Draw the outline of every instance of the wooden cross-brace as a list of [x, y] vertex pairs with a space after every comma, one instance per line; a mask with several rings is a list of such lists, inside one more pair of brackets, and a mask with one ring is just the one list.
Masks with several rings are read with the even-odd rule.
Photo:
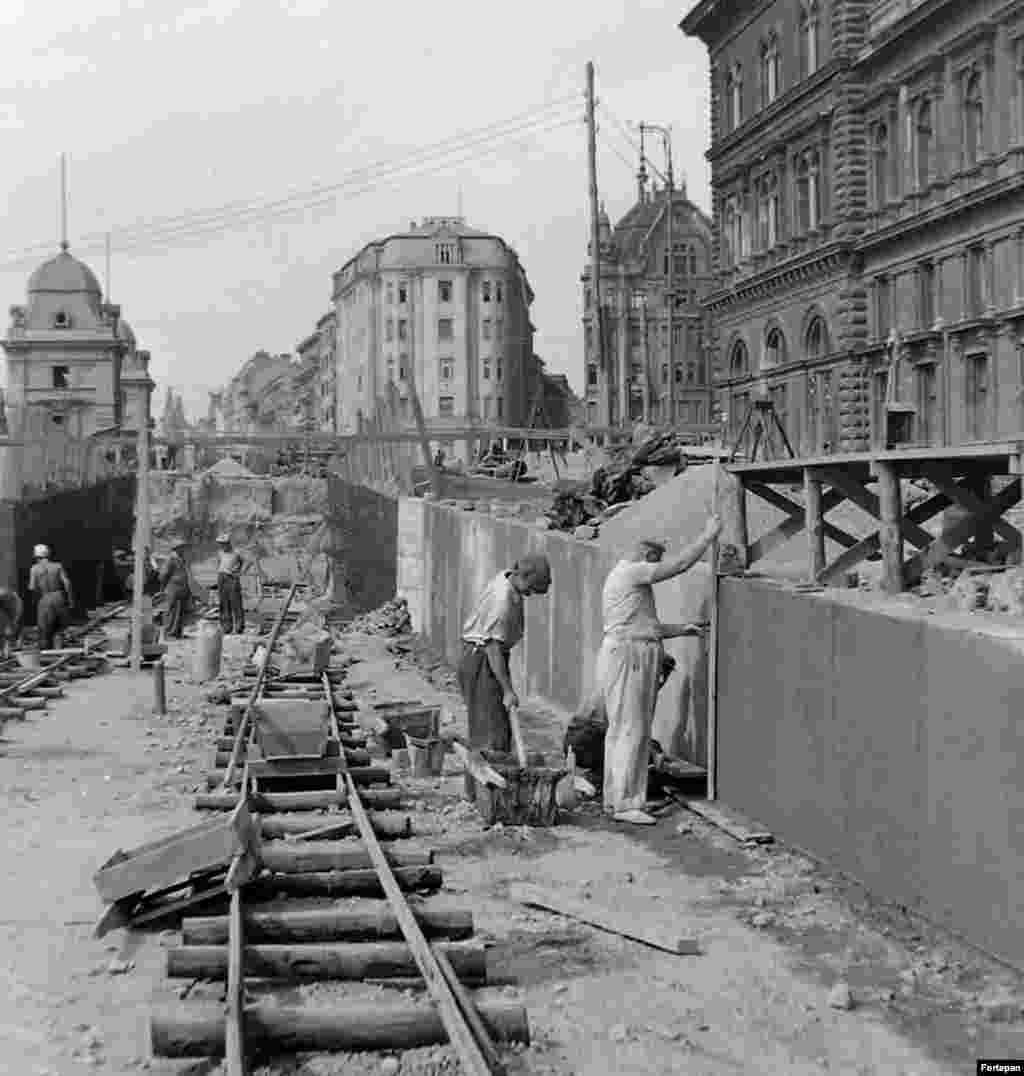
[[[787, 518], [748, 547], [748, 566], [762, 559], [776, 548], [793, 538], [805, 525], [806, 512], [803, 506], [768, 486], [761, 483], [746, 481], [743, 487], [778, 509], [789, 514]], [[848, 549], [857, 545], [857, 539], [831, 524], [823, 522], [824, 535]], [[847, 498], [841, 491], [830, 490], [821, 497], [821, 509], [823, 515]]]

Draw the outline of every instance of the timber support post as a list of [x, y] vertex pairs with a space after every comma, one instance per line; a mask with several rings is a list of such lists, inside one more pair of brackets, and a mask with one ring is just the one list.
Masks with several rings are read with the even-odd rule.
[[880, 522], [879, 540], [883, 563], [883, 589], [890, 594], [899, 593], [904, 589], [902, 517], [902, 502], [899, 476], [894, 465], [889, 462], [878, 461], [876, 465], [879, 492]]
[[804, 491], [808, 562], [808, 581], [812, 583], [817, 582], [819, 574], [824, 571], [826, 561], [825, 554], [825, 538], [823, 525], [822, 482], [815, 477], [810, 469], [804, 469]]

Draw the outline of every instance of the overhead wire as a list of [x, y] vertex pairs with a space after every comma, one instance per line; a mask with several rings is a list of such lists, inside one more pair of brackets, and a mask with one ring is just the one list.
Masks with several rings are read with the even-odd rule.
[[[580, 101], [579, 93], [559, 98], [506, 119], [469, 132], [464, 132], [418, 150], [405, 157], [361, 167], [346, 174], [338, 181], [272, 199], [237, 200], [219, 207], [152, 219], [107, 232], [88, 233], [79, 239], [82, 249], [92, 249], [91, 243], [105, 241], [108, 234], [120, 240], [113, 249], [123, 252], [139, 241], [159, 241], [191, 232], [198, 228], [206, 230], [252, 218], [272, 218], [277, 210], [304, 210], [326, 203], [330, 196], [357, 182], [367, 180], [377, 175], [401, 174], [418, 165], [427, 165], [440, 156], [446, 164], [452, 153], [505, 140], [517, 134], [542, 132], [569, 104]], [[10, 253], [0, 265], [13, 267], [49, 245], [41, 243]]]

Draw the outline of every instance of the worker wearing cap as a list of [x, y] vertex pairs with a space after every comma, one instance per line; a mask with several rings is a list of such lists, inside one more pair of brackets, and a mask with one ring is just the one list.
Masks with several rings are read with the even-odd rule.
[[60, 635], [67, 626], [73, 601], [72, 586], [63, 565], [50, 558], [50, 550], [45, 544], [39, 544], [34, 547], [35, 564], [30, 568], [29, 589], [37, 598], [37, 622], [41, 649], [50, 650], [61, 642]]
[[551, 584], [550, 563], [543, 555], [528, 555], [517, 561], [511, 570], [502, 571], [488, 584], [463, 628], [462, 637], [464, 648], [458, 671], [460, 687], [467, 707], [470, 747], [504, 753], [511, 752], [511, 733], [508, 711], [520, 704], [512, 685], [509, 669], [509, 651], [522, 640], [524, 629], [523, 601], [526, 596], [546, 594]]
[[602, 593], [604, 636], [597, 660], [597, 680], [602, 693], [608, 722], [604, 753], [604, 809], [618, 821], [650, 825], [656, 820], [644, 810], [646, 803], [650, 740], [664, 652], [662, 642], [666, 638], [701, 635], [703, 629], [699, 625], [663, 624], [658, 620], [653, 585], [683, 573], [699, 560], [721, 529], [721, 520], [713, 514], [699, 538], [669, 562], [663, 562], [666, 544], [650, 538], [639, 542], [631, 557], [620, 560], [607, 576]]
[[220, 619], [223, 634], [244, 633], [244, 611], [241, 586], [241, 576], [244, 566], [244, 559], [232, 546], [229, 534], [220, 534], [216, 543], [220, 546], [217, 581]]
[[164, 629], [166, 637], [181, 639], [190, 591], [188, 568], [185, 555], [187, 543], [180, 539], [172, 542], [172, 551], [165, 563], [161, 572], [160, 579], [166, 602]]

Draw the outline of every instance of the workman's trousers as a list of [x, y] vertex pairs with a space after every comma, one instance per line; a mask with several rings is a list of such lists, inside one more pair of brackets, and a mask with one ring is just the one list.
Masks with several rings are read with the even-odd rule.
[[180, 639], [182, 635], [189, 596], [189, 587], [180, 584], [170, 583], [165, 590], [166, 610], [164, 616], [164, 630], [167, 637]]
[[511, 728], [507, 709], [504, 704], [504, 691], [492, 669], [485, 648], [474, 644], [465, 643], [458, 669], [458, 676], [461, 692], [467, 708], [469, 744], [473, 749], [505, 753], [511, 753]]
[[636, 640], [606, 636], [598, 654], [596, 671], [598, 683], [603, 693], [608, 725], [605, 739], [603, 796], [604, 808], [609, 813], [644, 808], [647, 796], [650, 743], [663, 649], [660, 641]]
[[222, 630], [224, 634], [236, 633], [240, 634], [244, 632], [244, 611], [240, 579], [235, 574], [218, 574], [219, 613]]
[[62, 632], [67, 627], [69, 620], [69, 612], [64, 594], [59, 592], [51, 592], [43, 595], [39, 600], [37, 607], [37, 620], [40, 648], [45, 650], [54, 649], [56, 635]]

